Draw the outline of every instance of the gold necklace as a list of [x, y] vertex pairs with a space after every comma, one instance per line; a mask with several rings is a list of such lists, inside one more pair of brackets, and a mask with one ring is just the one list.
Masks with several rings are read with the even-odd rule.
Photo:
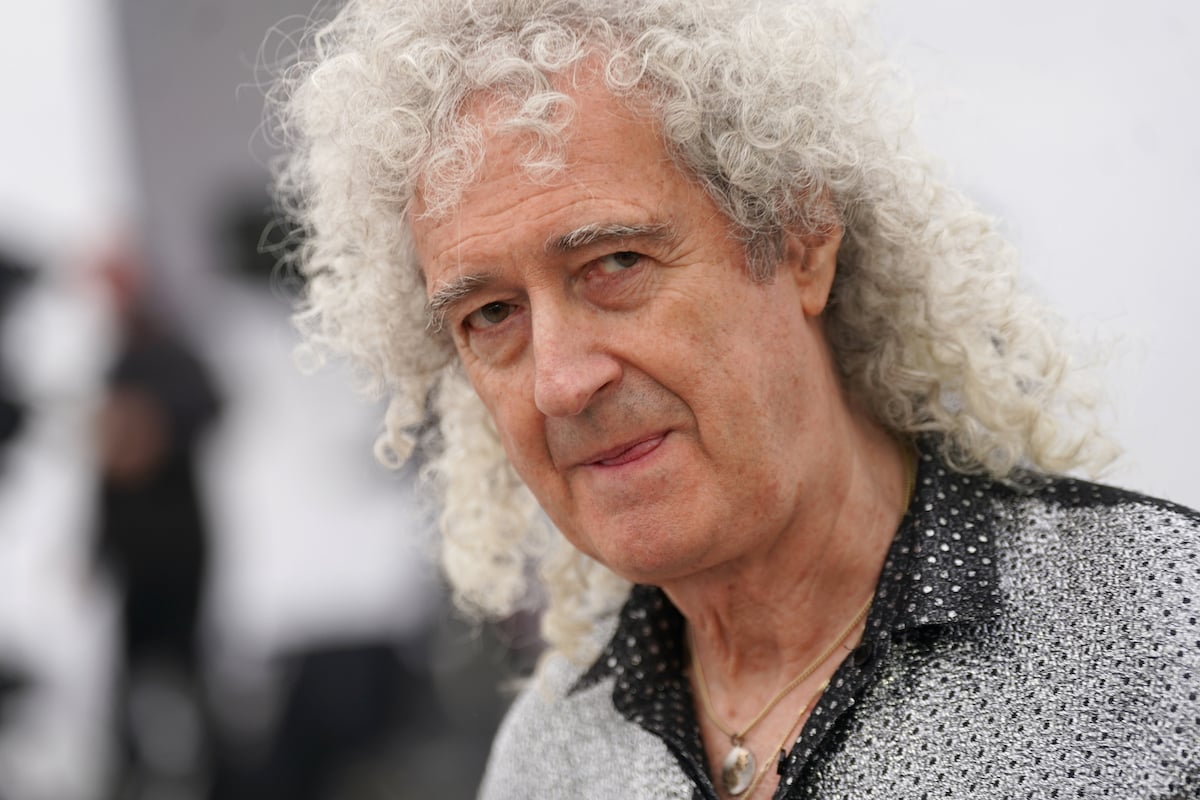
[[745, 792], [750, 785], [757, 769], [757, 761], [752, 752], [744, 746], [745, 736], [785, 697], [807, 678], [812, 675], [849, 636], [865, 618], [871, 606], [872, 596], [861, 608], [851, 621], [838, 635], [805, 669], [777, 693], [741, 731], [732, 731], [718, 719], [712, 707], [702, 666], [698, 657], [691, 628], [687, 628], [693, 670], [696, 676], [698, 690], [707, 717], [722, 733], [730, 737], [731, 748], [722, 765], [722, 783], [727, 793], [735, 797]]
[[[780, 764], [786, 756], [787, 751], [785, 747], [807, 711], [812, 708], [828, 687], [831, 680], [827, 678], [802, 707], [776, 748], [779, 752]], [[751, 797], [761, 781], [770, 768], [769, 760], [756, 774], [754, 778], [745, 791], [745, 795], [747, 800]]]

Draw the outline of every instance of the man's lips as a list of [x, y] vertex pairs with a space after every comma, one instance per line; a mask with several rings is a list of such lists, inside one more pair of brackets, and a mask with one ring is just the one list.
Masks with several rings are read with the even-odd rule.
[[645, 456], [654, 450], [662, 443], [666, 436], [665, 432], [638, 439], [596, 454], [583, 462], [583, 466], [602, 466], [607, 467], [618, 466], [632, 462]]

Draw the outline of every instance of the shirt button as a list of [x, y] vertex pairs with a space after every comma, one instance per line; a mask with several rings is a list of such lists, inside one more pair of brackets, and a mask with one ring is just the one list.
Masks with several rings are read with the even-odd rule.
[[865, 666], [874, 659], [876, 649], [874, 644], [869, 642], [862, 644], [853, 651], [851, 655], [851, 663], [856, 667], [861, 668]]

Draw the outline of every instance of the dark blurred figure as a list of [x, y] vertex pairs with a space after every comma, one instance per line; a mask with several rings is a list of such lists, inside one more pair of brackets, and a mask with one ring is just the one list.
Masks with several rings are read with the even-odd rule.
[[118, 249], [104, 258], [99, 270], [112, 295], [120, 336], [97, 421], [101, 475], [97, 559], [113, 576], [121, 596], [122, 650], [124, 666], [117, 694], [117, 712], [123, 740], [114, 798], [152, 798], [168, 791], [174, 796], [202, 796], [206, 739], [196, 632], [209, 560], [209, 543], [205, 512], [197, 483], [197, 445], [219, 413], [220, 403], [208, 371], [184, 341], [145, 306], [141, 267], [135, 255]]
[[[7, 354], [0, 345], [0, 479], [4, 472], [4, 459], [9, 445], [20, 431], [26, 416], [26, 407], [15, 387], [6, 360]], [[6, 250], [0, 249], [0, 332], [4, 327], [8, 310], [18, 293], [32, 280], [34, 269]], [[30, 678], [26, 669], [14, 661], [10, 655], [0, 653], [0, 731], [4, 728], [10, 706], [29, 685]]]
[[[9, 443], [17, 436], [25, 417], [26, 410], [15, 389], [4, 357], [6, 353], [0, 352], [0, 473], [3, 469], [3, 454]], [[32, 268], [8, 252], [0, 249], [0, 327], [4, 323], [9, 307], [21, 289], [29, 283], [34, 273]]]

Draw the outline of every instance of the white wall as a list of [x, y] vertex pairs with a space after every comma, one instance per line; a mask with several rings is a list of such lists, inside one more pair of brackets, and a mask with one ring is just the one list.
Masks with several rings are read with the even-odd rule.
[[12, 3], [4, 12], [5, 46], [0, 49], [0, 75], [4, 75], [0, 122], [0, 242], [15, 240], [22, 246], [53, 258], [68, 253], [72, 243], [106, 229], [127, 215], [132, 195], [122, 103], [113, 56], [112, 24], [104, 0], [39, 0], [35, 3]]
[[1200, 485], [1191, 469], [1200, 438], [1194, 398], [1200, 391], [1200, 313], [1200, 256], [1189, 238], [1200, 222], [1200, 46], [1200, 5], [1174, 0], [1148, 0], [1139, 4], [1077, 0], [1010, 0], [1004, 3], [966, 3], [953, 0], [880, 0], [880, 23], [919, 92], [919, 127], [929, 147], [987, 209], [1002, 217], [1024, 256], [1025, 266], [1043, 294], [1087, 332], [1116, 341], [1110, 371], [1117, 422], [1115, 431], [1128, 452], [1108, 480], [1200, 508]]

